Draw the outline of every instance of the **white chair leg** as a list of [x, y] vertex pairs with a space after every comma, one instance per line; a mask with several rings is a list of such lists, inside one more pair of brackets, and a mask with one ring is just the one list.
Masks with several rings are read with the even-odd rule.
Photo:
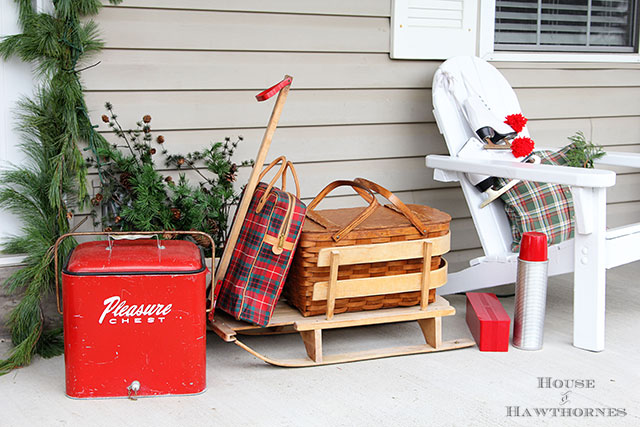
[[603, 351], [605, 344], [605, 322], [606, 254], [605, 238], [606, 228], [606, 188], [591, 188], [575, 187], [573, 191], [576, 215], [574, 288], [574, 335], [573, 342], [574, 346], [591, 351]]
[[517, 261], [515, 258], [507, 262], [494, 262], [488, 261], [477, 264], [455, 273], [449, 273], [447, 279], [447, 283], [436, 290], [438, 295], [445, 295], [473, 291], [479, 289], [513, 283], [516, 281]]

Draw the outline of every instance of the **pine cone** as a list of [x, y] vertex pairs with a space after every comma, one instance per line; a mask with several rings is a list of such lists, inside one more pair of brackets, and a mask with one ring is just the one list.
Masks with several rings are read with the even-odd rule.
[[144, 118], [142, 119], [144, 123], [149, 123], [151, 121], [151, 117], [150, 115], [146, 115], [142, 117]]
[[163, 144], [165, 140], [163, 136], [161, 135], [159, 135], [156, 139], [157, 143], [159, 144]]
[[180, 158], [177, 160], [177, 164], [181, 166], [182, 165], [185, 163], [185, 159], [184, 158]]
[[219, 227], [218, 222], [212, 219], [208, 219], [207, 222], [210, 232], [210, 234], [217, 234], [219, 230]]
[[150, 154], [152, 155], [156, 154], [156, 150], [155, 148], [151, 148], [149, 151]]
[[120, 176], [120, 184], [128, 190], [131, 190], [132, 186], [130, 180], [131, 176], [133, 175], [127, 172], [123, 172]]
[[[194, 239], [198, 244], [199, 245], [203, 247], [209, 247], [211, 246], [211, 242], [209, 239], [202, 235], [198, 234], [193, 234], [192, 236]], [[196, 231], [198, 230], [192, 229], [189, 231]]]
[[101, 193], [99, 193], [95, 195], [95, 198], [97, 202], [101, 202], [103, 199], [103, 197]]
[[105, 227], [103, 231], [106, 232], [112, 232], [112, 227]]
[[120, 222], [123, 219], [119, 216], [120, 215], [116, 216], [114, 220], [116, 224]]
[[181, 211], [179, 209], [175, 208], [171, 208], [171, 211], [173, 215], [174, 219], [179, 220], [181, 216]]
[[224, 180], [230, 183], [234, 182], [236, 178], [236, 177], [235, 173], [231, 172], [227, 172], [223, 177]]
[[176, 236], [176, 234], [175, 233], [165, 232], [164, 234], [163, 232], [162, 238], [165, 240], [171, 240], [175, 238]]
[[167, 176], [165, 179], [166, 182], [169, 183], [173, 182], [173, 178], [171, 176]]
[[108, 116], [106, 115], [102, 115], [101, 118], [104, 123], [109, 123], [110, 120]]
[[70, 211], [69, 210], [66, 214], [66, 218], [70, 220], [73, 217], [73, 213]]

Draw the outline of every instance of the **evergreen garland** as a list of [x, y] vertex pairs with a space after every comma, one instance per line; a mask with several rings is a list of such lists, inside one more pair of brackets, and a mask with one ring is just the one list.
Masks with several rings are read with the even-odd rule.
[[[31, 362], [33, 354], [49, 357], [60, 354], [63, 349], [60, 329], [46, 328], [41, 304], [43, 297], [53, 291], [55, 275], [52, 264], [52, 246], [58, 237], [70, 230], [69, 221], [73, 214], [73, 206], [84, 207], [88, 199], [86, 180], [86, 167], [79, 144], [86, 143], [93, 152], [106, 145], [106, 141], [96, 131], [88, 117], [78, 66], [87, 56], [100, 50], [103, 43], [98, 39], [97, 26], [92, 20], [81, 22], [81, 18], [97, 14], [102, 6], [99, 0], [53, 0], [54, 14], [36, 13], [30, 0], [15, 0], [19, 8], [19, 20], [23, 33], [6, 37], [0, 43], [0, 58], [18, 57], [24, 61], [33, 63], [42, 83], [32, 99], [25, 99], [19, 104], [18, 128], [23, 136], [22, 149], [27, 159], [24, 164], [0, 173], [0, 207], [9, 210], [21, 218], [24, 224], [21, 236], [12, 237], [3, 247], [3, 251], [10, 254], [26, 254], [25, 267], [10, 276], [4, 284], [10, 292], [24, 291], [24, 297], [10, 314], [8, 323], [11, 330], [14, 347], [6, 360], [0, 361], [0, 375]], [[60, 259], [65, 258], [75, 243], [67, 238], [59, 250]], [[115, 5], [122, 0], [109, 0]]]

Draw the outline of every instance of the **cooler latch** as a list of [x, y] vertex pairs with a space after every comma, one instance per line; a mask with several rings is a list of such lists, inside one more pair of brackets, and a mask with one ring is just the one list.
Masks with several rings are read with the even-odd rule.
[[135, 380], [127, 387], [128, 394], [128, 398], [132, 400], [137, 400], [137, 394], [139, 390], [141, 385], [139, 381]]

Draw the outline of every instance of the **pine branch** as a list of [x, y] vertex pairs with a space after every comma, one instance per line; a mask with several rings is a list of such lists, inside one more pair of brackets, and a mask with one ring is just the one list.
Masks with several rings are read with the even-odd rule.
[[[53, 291], [55, 275], [52, 264], [52, 246], [59, 236], [69, 231], [67, 212], [70, 205], [87, 200], [86, 167], [78, 142], [85, 141], [94, 149], [106, 146], [106, 141], [93, 128], [89, 119], [77, 67], [92, 53], [99, 51], [103, 45], [99, 39], [96, 23], [82, 18], [98, 13], [102, 5], [99, 0], [54, 0], [55, 14], [36, 13], [30, 0], [15, 0], [19, 8], [19, 22], [24, 32], [3, 38], [0, 42], [0, 59], [18, 57], [24, 61], [34, 63], [36, 72], [45, 80], [32, 99], [22, 100], [18, 106], [17, 120], [23, 141], [21, 148], [28, 158], [24, 163], [0, 174], [0, 206], [18, 215], [23, 220], [22, 235], [11, 237], [2, 249], [10, 253], [26, 253], [25, 266], [10, 276], [3, 285], [11, 292], [24, 291], [24, 296], [8, 317], [14, 346], [6, 360], [0, 361], [0, 374], [29, 363], [34, 353], [49, 357], [61, 353], [63, 347], [59, 329], [46, 329], [40, 305], [43, 297]], [[60, 262], [76, 244], [72, 239], [65, 239], [59, 247]]]
[[590, 141], [588, 141], [583, 133], [579, 131], [574, 135], [568, 138], [572, 142], [571, 147], [567, 154], [568, 162], [568, 166], [587, 168], [593, 168], [595, 160], [602, 157], [606, 154], [602, 147], [602, 146], [594, 144]]

